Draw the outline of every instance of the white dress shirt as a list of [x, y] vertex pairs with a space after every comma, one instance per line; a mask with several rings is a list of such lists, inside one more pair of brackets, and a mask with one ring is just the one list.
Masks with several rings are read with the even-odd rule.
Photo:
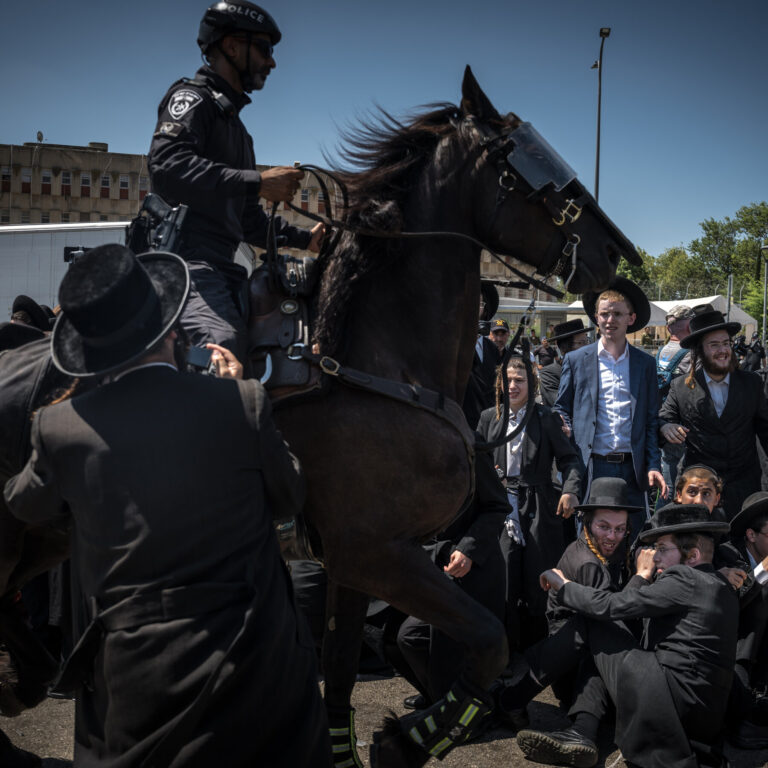
[[711, 379], [708, 373], [704, 370], [704, 376], [718, 417], [721, 416], [725, 408], [727, 401], [729, 389], [730, 373], [726, 375], [724, 379], [718, 382]]
[[[519, 477], [521, 470], [522, 445], [525, 434], [524, 428], [516, 437], [507, 443], [507, 477]], [[510, 409], [509, 419], [506, 434], [509, 435], [522, 421], [526, 412], [526, 406], [522, 406], [516, 414]]]
[[632, 416], [631, 406], [629, 344], [625, 341], [625, 348], [617, 360], [605, 349], [602, 337], [598, 342], [598, 396], [595, 433], [592, 452], [602, 455], [610, 453], [631, 453]]

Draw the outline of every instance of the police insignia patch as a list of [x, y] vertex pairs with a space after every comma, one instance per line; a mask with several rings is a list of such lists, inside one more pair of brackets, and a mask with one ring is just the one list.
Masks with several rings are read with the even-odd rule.
[[203, 100], [200, 94], [195, 91], [187, 89], [182, 89], [177, 91], [172, 95], [168, 105], [168, 110], [171, 116], [175, 119], [180, 119], [183, 115]]
[[172, 122], [160, 122], [157, 127], [154, 135], [157, 136], [163, 135], [167, 136], [176, 137], [181, 133], [183, 127], [181, 124]]

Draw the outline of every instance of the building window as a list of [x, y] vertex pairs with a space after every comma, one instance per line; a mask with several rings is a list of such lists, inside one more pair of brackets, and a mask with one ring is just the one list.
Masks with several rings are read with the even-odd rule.
[[129, 177], [126, 175], [120, 175], [119, 180], [119, 199], [124, 200], [129, 199]]
[[326, 211], [325, 198], [323, 191], [322, 190], [318, 192], [318, 207], [317, 209], [319, 214], [325, 214]]
[[23, 168], [21, 172], [22, 185], [21, 190], [22, 193], [31, 193], [31, 168]]
[[71, 171], [62, 171], [61, 176], [61, 195], [66, 196], [71, 196]]
[[0, 224], [9, 224], [10, 222], [10, 212], [6, 210], [5, 210], [1, 212], [0, 213]]
[[309, 210], [309, 190], [306, 188], [301, 190], [301, 202], [300, 206], [302, 210]]
[[149, 180], [147, 176], [139, 176], [139, 201], [143, 200], [146, 196], [149, 190]]
[[100, 214], [99, 219], [99, 221], [103, 222], [107, 222], [109, 219], [107, 214]]
[[110, 178], [109, 174], [105, 174], [101, 176], [101, 185], [100, 198], [110, 198]]
[[61, 215], [61, 222], [64, 223], [70, 223], [70, 213], [64, 211]]
[[0, 192], [10, 192], [11, 188], [11, 175], [10, 168], [4, 165], [0, 170], [0, 185], [1, 183]]
[[90, 212], [80, 212], [80, 221], [83, 222], [90, 222]]
[[80, 195], [82, 197], [90, 197], [91, 185], [91, 178], [90, 173], [80, 173], [81, 188]]
[[41, 219], [40, 217], [41, 224], [49, 224], [50, 222], [50, 212], [46, 211], [42, 212], [41, 213]]
[[20, 223], [23, 224], [29, 224], [30, 222], [30, 212], [27, 210], [23, 211], [21, 211], [21, 218]]
[[52, 175], [50, 170], [41, 170], [41, 194], [46, 195], [50, 195], [52, 190], [51, 191], [52, 181]]

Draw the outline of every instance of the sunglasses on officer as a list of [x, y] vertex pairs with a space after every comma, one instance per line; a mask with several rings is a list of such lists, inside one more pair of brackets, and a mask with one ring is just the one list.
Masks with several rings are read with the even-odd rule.
[[244, 37], [238, 36], [234, 38], [239, 41], [247, 43], [256, 47], [263, 59], [268, 59], [273, 58], [274, 53], [274, 49], [269, 40], [264, 39], [251, 36], [249, 37]]

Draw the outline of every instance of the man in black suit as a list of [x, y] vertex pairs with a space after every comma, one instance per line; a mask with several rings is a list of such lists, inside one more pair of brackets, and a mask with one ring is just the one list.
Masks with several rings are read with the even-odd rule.
[[60, 286], [62, 313], [52, 336], [52, 356], [57, 367], [68, 375], [109, 380], [85, 394], [38, 411], [32, 428], [32, 456], [23, 470], [6, 484], [5, 497], [14, 514], [28, 522], [73, 525], [73, 569], [80, 590], [75, 596], [85, 627], [61, 674], [60, 688], [76, 689], [75, 764], [84, 766], [187, 765], [284, 765], [326, 768], [330, 763], [327, 721], [318, 692], [313, 644], [292, 602], [288, 575], [280, 557], [271, 519], [295, 514], [304, 501], [303, 475], [272, 422], [269, 402], [261, 384], [178, 372], [176, 362], [177, 324], [190, 287], [185, 262], [171, 253], [152, 253], [137, 257], [120, 245], [104, 245], [89, 252], [71, 266]]
[[731, 522], [731, 543], [720, 546], [734, 548], [747, 564], [754, 583], [743, 599], [739, 623], [739, 637], [736, 656], [735, 683], [729, 707], [732, 729], [729, 738], [737, 746], [747, 749], [768, 749], [768, 492], [758, 491], [746, 499], [740, 512]]
[[579, 349], [588, 343], [587, 329], [581, 319], [575, 319], [554, 326], [553, 335], [548, 338], [549, 342], [555, 342], [561, 358], [539, 369], [539, 387], [542, 404], [553, 408], [557, 398], [562, 370], [562, 360], [568, 352]]
[[756, 445], [756, 436], [764, 449], [768, 449], [768, 404], [762, 390], [762, 380], [754, 373], [737, 369], [733, 348], [732, 338], [741, 327], [739, 323], [726, 321], [722, 313], [712, 310], [695, 316], [690, 322], [691, 333], [680, 342], [682, 347], [692, 349], [691, 374], [674, 379], [659, 415], [660, 434], [669, 443], [685, 445], [684, 466], [699, 463], [712, 467], [724, 481], [721, 503], [729, 520], [738, 513], [746, 497], [761, 489], [761, 470]]
[[481, 297], [479, 309], [479, 328], [474, 353], [472, 366], [463, 401], [462, 407], [467, 422], [472, 429], [476, 428], [482, 411], [493, 406], [495, 402], [495, 385], [498, 365], [500, 364], [502, 355], [496, 345], [489, 337], [491, 327], [490, 322], [498, 307], [499, 301], [498, 292], [494, 284], [489, 281], [483, 281], [481, 285]]
[[[645, 550], [638, 562], [638, 573], [623, 591], [614, 593], [571, 582], [556, 568], [541, 575], [542, 586], [557, 593], [557, 603], [576, 612], [556, 633], [527, 652], [530, 674], [498, 696], [500, 705], [507, 714], [523, 706], [546, 685], [569, 670], [582, 658], [591, 655], [617, 711], [615, 740], [627, 762], [642, 767], [696, 768], [721, 765], [721, 730], [732, 677], [735, 654], [738, 601], [733, 588], [713, 567], [714, 537], [728, 531], [728, 523], [714, 520], [704, 505], [669, 505], [660, 509], [638, 539], [642, 545], [653, 545], [653, 556]], [[586, 747], [577, 736], [528, 731], [518, 733], [518, 741], [529, 756], [560, 764], [593, 766], [597, 758], [595, 750], [589, 750], [592, 761], [580, 761]], [[641, 616], [646, 621], [641, 646], [621, 621]], [[565, 758], [579, 762], [560, 762]]]

